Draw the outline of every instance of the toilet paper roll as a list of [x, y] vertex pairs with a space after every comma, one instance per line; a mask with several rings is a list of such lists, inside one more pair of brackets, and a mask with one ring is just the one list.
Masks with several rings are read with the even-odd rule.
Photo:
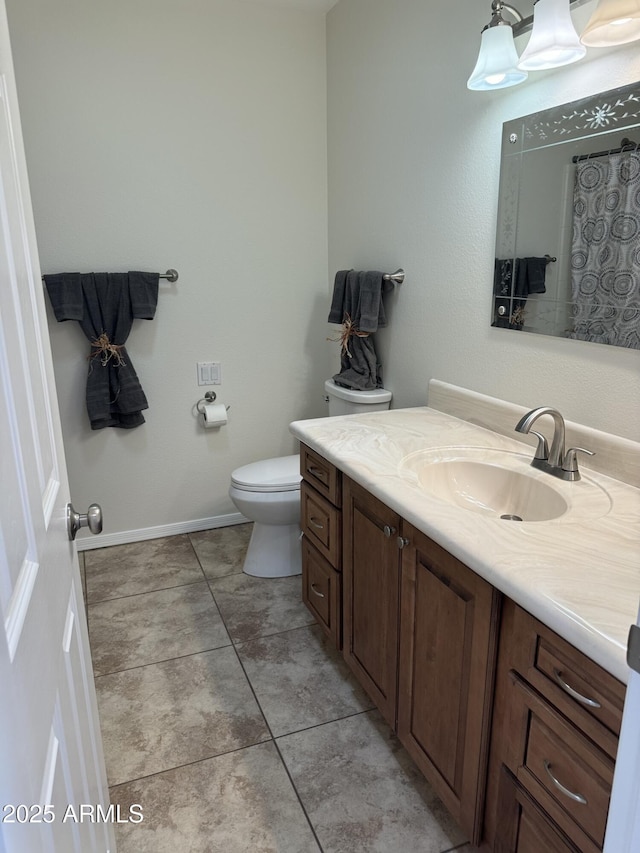
[[226, 424], [228, 420], [226, 406], [221, 403], [211, 403], [203, 405], [202, 410], [204, 425], [206, 429], [219, 427]]

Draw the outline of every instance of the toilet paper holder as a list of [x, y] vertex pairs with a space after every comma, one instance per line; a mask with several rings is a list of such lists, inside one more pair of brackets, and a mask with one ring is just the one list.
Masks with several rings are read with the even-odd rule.
[[[199, 414], [204, 414], [204, 406], [213, 403], [217, 398], [217, 394], [213, 391], [209, 391], [205, 393], [204, 398], [201, 398], [196, 404], [196, 409]], [[231, 409], [230, 405], [226, 405], [225, 408], [228, 412]]]

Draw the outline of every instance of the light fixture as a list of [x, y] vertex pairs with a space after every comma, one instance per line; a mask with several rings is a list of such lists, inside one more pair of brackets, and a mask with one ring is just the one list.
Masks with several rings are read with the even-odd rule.
[[640, 0], [601, 0], [582, 33], [581, 40], [583, 44], [596, 47], [606, 47], [631, 42], [640, 38]]
[[580, 60], [586, 53], [586, 47], [581, 43], [572, 21], [570, 11], [570, 0], [536, 0], [534, 7], [533, 27], [530, 39], [518, 63], [518, 68], [529, 71], [534, 70], [542, 70], [562, 66]]
[[528, 75], [517, 67], [518, 56], [514, 43], [511, 24], [502, 17], [502, 11], [506, 9], [519, 22], [523, 18], [516, 10], [499, 0], [493, 0], [491, 7], [492, 11], [492, 19], [482, 32], [480, 49], [476, 65], [467, 83], [467, 87], [472, 90], [488, 90], [509, 87], [524, 81]]

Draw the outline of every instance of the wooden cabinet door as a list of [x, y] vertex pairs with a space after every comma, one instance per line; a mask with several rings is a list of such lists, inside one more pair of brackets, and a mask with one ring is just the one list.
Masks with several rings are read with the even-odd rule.
[[402, 743], [472, 842], [478, 844], [484, 795], [499, 615], [500, 595], [492, 586], [419, 531], [405, 523], [403, 534], [409, 541], [403, 550], [398, 715], [398, 734]]
[[345, 480], [343, 491], [343, 518], [344, 546], [343, 550], [344, 642], [343, 652], [345, 660], [392, 728], [396, 728], [398, 634], [400, 555], [398, 540], [399, 516], [351, 480]]

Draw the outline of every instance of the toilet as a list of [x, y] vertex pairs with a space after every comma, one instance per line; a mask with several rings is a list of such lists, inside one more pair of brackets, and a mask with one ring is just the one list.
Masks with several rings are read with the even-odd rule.
[[[298, 454], [259, 461], [240, 467], [232, 472], [229, 494], [235, 506], [254, 526], [243, 569], [246, 574], [258, 577], [271, 578], [301, 574], [300, 521], [300, 458]], [[389, 410], [392, 393], [384, 389], [357, 391], [339, 386], [331, 379], [325, 382], [325, 398], [329, 404], [329, 416]]]

